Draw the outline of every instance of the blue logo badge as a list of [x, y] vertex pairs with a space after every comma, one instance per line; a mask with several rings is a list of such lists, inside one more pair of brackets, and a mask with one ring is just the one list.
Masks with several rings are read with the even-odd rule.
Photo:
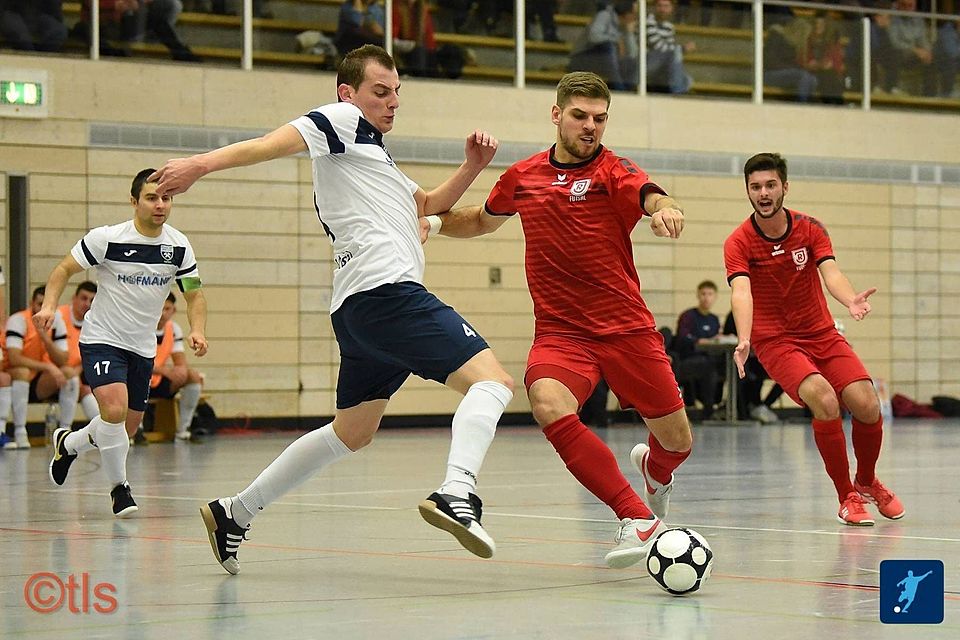
[[880, 562], [880, 619], [883, 624], [940, 624], [944, 618], [944, 566], [941, 560], [885, 560]]

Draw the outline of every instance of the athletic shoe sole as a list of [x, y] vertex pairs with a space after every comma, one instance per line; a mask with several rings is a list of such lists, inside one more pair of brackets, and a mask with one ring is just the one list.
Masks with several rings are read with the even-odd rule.
[[220, 565], [229, 573], [236, 576], [240, 571], [239, 561], [235, 558], [227, 558], [225, 561], [220, 558], [216, 537], [216, 533], [218, 526], [214, 515], [208, 505], [204, 505], [199, 509], [208, 533], [208, 538], [215, 558]]
[[491, 540], [487, 541], [477, 536], [458, 521], [451, 518], [440, 510], [435, 502], [431, 500], [423, 500], [418, 507], [422, 518], [431, 525], [447, 532], [454, 536], [466, 550], [482, 558], [491, 558], [494, 554], [494, 547]]
[[874, 526], [876, 521], [870, 520], [864, 520], [860, 522], [852, 522], [845, 520], [838, 515], [837, 520], [842, 524], [849, 526], [861, 527]]
[[115, 517], [120, 518], [126, 518], [131, 516], [139, 510], [137, 505], [132, 505], [127, 507], [119, 512], [114, 514]]

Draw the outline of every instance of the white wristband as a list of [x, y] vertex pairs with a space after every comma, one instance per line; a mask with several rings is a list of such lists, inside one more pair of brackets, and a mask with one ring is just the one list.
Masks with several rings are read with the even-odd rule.
[[441, 230], [443, 223], [442, 218], [437, 215], [429, 215], [425, 217], [429, 224], [428, 236], [436, 235]]

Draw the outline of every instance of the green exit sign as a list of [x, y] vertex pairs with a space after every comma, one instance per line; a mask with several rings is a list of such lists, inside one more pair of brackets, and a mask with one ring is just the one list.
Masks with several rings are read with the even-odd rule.
[[32, 82], [10, 81], [0, 80], [0, 104], [31, 106], [39, 106], [43, 104], [43, 88], [41, 84], [36, 82]]
[[46, 71], [37, 69], [17, 69], [0, 67], [0, 118], [6, 117], [29, 118], [47, 118], [49, 105], [51, 101], [50, 83]]

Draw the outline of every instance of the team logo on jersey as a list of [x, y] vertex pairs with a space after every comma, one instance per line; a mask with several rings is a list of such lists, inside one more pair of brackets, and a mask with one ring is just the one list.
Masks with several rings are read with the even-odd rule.
[[803, 248], [792, 250], [791, 254], [798, 271], [803, 270], [808, 262], [808, 255], [807, 248], [803, 246]]
[[160, 247], [160, 254], [164, 261], [168, 263], [172, 261], [174, 254], [174, 248], [172, 245], [168, 245], [162, 244]]
[[592, 179], [582, 179], [580, 180], [575, 180], [571, 186], [569, 200], [572, 202], [584, 201]]
[[566, 174], [557, 174], [557, 180], [550, 185], [553, 186], [565, 186], [567, 183], [567, 178]]

